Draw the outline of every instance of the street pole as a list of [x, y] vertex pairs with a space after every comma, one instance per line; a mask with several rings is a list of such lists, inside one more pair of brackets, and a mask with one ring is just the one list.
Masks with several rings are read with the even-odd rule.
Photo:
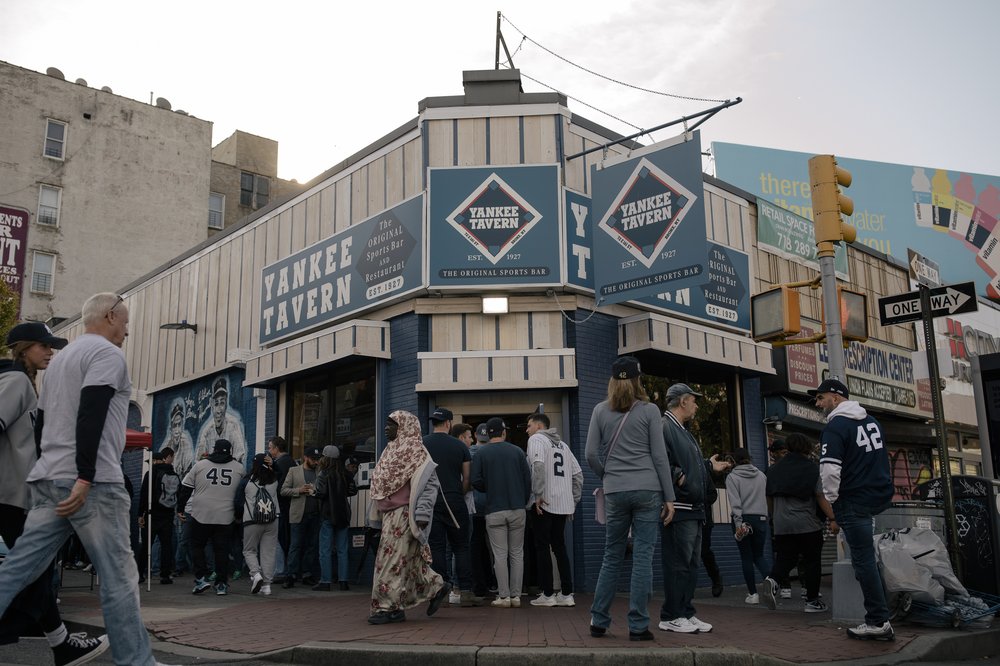
[[835, 270], [835, 259], [832, 255], [819, 257], [820, 274], [828, 361], [830, 376], [841, 381], [846, 385], [845, 357], [844, 353], [840, 307], [838, 300], [837, 286]]
[[930, 378], [935, 430], [944, 503], [945, 518], [947, 525], [949, 551], [953, 568], [958, 578], [962, 580], [961, 561], [949, 458], [946, 435], [943, 403], [940, 384], [941, 380], [936, 350], [936, 342], [933, 329], [933, 319], [930, 292], [930, 287], [920, 283], [919, 288], [924, 339]]

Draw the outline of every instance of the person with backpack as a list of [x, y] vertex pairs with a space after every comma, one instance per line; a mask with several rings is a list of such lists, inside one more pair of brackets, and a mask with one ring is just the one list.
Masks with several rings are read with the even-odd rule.
[[323, 456], [320, 460], [315, 489], [316, 497], [320, 504], [321, 523], [319, 539], [320, 581], [311, 588], [315, 591], [330, 591], [332, 580], [332, 564], [333, 546], [336, 545], [338, 569], [339, 589], [345, 591], [349, 590], [349, 557], [348, 536], [351, 520], [351, 511], [348, 497], [357, 495], [357, 488], [354, 475], [348, 472], [340, 456], [340, 449], [334, 445], [329, 445], [323, 448]]
[[242, 522], [243, 532], [242, 552], [250, 573], [251, 594], [261, 593], [266, 596], [271, 595], [271, 584], [274, 578], [280, 509], [278, 502], [278, 484], [271, 457], [262, 453], [254, 456], [251, 474], [243, 479], [235, 496], [234, 508], [237, 519]]
[[[141, 486], [138, 523], [140, 528], [141, 545], [137, 554], [140, 582], [144, 582], [148, 574], [147, 567], [150, 550], [155, 540], [159, 538], [160, 548], [160, 584], [166, 585], [174, 583], [170, 573], [174, 570], [173, 521], [177, 506], [177, 496], [180, 485], [180, 478], [173, 468], [174, 452], [169, 446], [153, 454], [153, 463], [150, 471], [144, 475]], [[150, 495], [150, 479], [152, 475], [152, 495]], [[149, 523], [148, 529], [146, 523], [148, 519]]]

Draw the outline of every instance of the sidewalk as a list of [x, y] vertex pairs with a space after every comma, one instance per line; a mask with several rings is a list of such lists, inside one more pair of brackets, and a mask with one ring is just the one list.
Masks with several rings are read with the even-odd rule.
[[[1000, 623], [985, 631], [938, 629], [896, 622], [894, 642], [857, 641], [846, 638], [843, 624], [831, 621], [829, 613], [804, 614], [797, 590], [777, 611], [743, 604], [744, 589], [730, 586], [718, 600], [699, 588], [695, 601], [699, 618], [715, 626], [710, 634], [678, 634], [659, 631], [655, 626], [660, 595], [655, 594], [650, 606], [655, 642], [629, 642], [625, 619], [627, 603], [623, 595], [614, 603], [612, 627], [604, 638], [592, 638], [588, 631], [590, 594], [578, 594], [576, 608], [535, 608], [523, 597], [521, 609], [463, 608], [444, 605], [434, 617], [426, 617], [426, 605], [407, 611], [407, 622], [380, 626], [368, 625], [369, 590], [355, 585], [350, 592], [314, 592], [300, 585], [287, 591], [276, 585], [271, 597], [250, 594], [247, 580], [235, 581], [228, 596], [218, 597], [211, 591], [199, 596], [191, 595], [192, 577], [183, 577], [170, 586], [161, 586], [155, 578], [150, 591], [141, 591], [143, 619], [155, 638], [166, 643], [244, 656], [271, 654], [269, 658], [288, 663], [328, 663], [333, 659], [379, 664], [412, 662], [415, 657], [428, 664], [547, 663], [640, 661], [662, 663], [827, 663], [884, 664], [922, 660], [958, 660], [1000, 654]], [[67, 571], [60, 599], [64, 620], [94, 627], [103, 626], [97, 589], [89, 590], [89, 574]], [[828, 600], [832, 597], [828, 587], [822, 591]], [[159, 644], [158, 649], [169, 650], [171, 645]]]

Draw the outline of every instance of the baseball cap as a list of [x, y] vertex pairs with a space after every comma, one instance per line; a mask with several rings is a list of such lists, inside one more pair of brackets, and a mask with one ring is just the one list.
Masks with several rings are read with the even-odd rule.
[[487, 433], [489, 437], [498, 437], [502, 435], [504, 431], [508, 429], [506, 425], [501, 417], [492, 417], [487, 421], [486, 426]]
[[487, 423], [482, 423], [476, 428], [475, 435], [477, 442], [482, 443], [488, 441], [489, 437], [487, 430]]
[[231, 455], [232, 451], [232, 445], [230, 441], [225, 439], [216, 439], [214, 446], [213, 453], [219, 453], [229, 455]]
[[213, 384], [213, 396], [219, 393], [228, 394], [228, 383], [224, 377], [218, 377]]
[[320, 459], [323, 455], [322, 451], [317, 447], [306, 447], [304, 451], [304, 456], [314, 459]]
[[175, 416], [183, 416], [184, 411], [182, 406], [179, 404], [175, 404], [171, 409], [170, 415], [171, 419]]
[[340, 457], [340, 450], [337, 446], [333, 445], [328, 445], [323, 448], [322, 453], [323, 456], [328, 458], [337, 459]]
[[155, 461], [161, 461], [165, 458], [164, 457], [163, 453], [161, 451], [157, 451], [152, 454], [152, 460]]
[[825, 379], [815, 390], [808, 390], [807, 393], [814, 398], [819, 394], [824, 393], [834, 393], [840, 395], [845, 398], [849, 398], [849, 392], [847, 387], [841, 382], [835, 379]]
[[638, 359], [632, 356], [626, 356], [616, 359], [612, 365], [611, 373], [613, 378], [624, 380], [638, 377], [641, 373], [640, 365]]
[[6, 345], [11, 346], [19, 342], [47, 343], [54, 349], [62, 349], [69, 343], [66, 339], [55, 336], [50, 328], [45, 324], [41, 322], [26, 322], [15, 326], [8, 332], [6, 339]]
[[453, 420], [453, 413], [446, 408], [445, 408], [439, 406], [431, 413], [430, 418], [432, 421], [441, 422]]
[[704, 394], [694, 391], [689, 385], [682, 383], [672, 384], [667, 390], [666, 397], [669, 400], [689, 394], [700, 397]]

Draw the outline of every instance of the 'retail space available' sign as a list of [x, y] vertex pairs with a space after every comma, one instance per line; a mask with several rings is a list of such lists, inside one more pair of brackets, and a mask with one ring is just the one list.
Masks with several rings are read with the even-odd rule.
[[607, 304], [621, 302], [693, 285], [701, 280], [708, 267], [699, 132], [687, 137], [679, 137], [634, 152], [631, 158], [593, 166], [592, 186], [595, 217], [598, 221], [594, 242], [595, 290], [599, 302]]

